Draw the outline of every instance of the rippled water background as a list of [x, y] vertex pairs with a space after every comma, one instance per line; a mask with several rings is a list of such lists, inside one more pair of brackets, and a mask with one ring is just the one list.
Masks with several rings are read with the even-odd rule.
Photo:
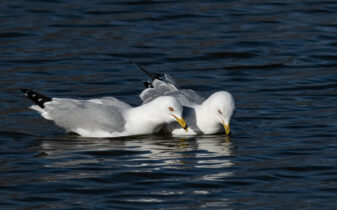
[[[0, 209], [13, 208], [24, 209], [64, 208], [101, 209], [121, 208], [170, 209], [188, 208], [243, 209], [251, 208], [262, 209], [306, 208], [311, 209], [336, 209], [337, 177], [336, 155], [337, 147], [336, 135], [337, 57], [337, 1], [257, 1], [172, 1], [168, 0], [148, 1], [133, 0], [117, 1], [68, 1], [64, 0], [42, 1], [3, 0], [0, 6], [0, 173]], [[129, 63], [129, 59], [139, 62], [150, 71], [171, 74], [182, 88], [192, 88], [206, 95], [219, 90], [228, 90], [235, 96], [238, 111], [232, 122], [232, 137], [227, 139], [222, 135], [203, 136], [192, 138], [176, 138], [158, 135], [116, 139], [89, 139], [67, 134], [26, 107], [32, 104], [18, 92], [18, 88], [30, 88], [50, 96], [81, 98], [86, 99], [104, 96], [115, 96], [134, 105], [141, 103], [138, 96], [143, 87], [141, 82], [147, 78], [135, 66]]]

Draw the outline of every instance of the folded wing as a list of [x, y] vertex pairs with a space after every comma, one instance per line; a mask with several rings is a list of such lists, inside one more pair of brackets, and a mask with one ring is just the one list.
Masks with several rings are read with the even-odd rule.
[[147, 88], [140, 93], [140, 97], [143, 102], [143, 103], [147, 103], [160, 96], [172, 96], [176, 98], [183, 106], [192, 106], [195, 104], [201, 104], [204, 100], [204, 98], [196, 92], [192, 90], [188, 89], [178, 89], [174, 81], [170, 76], [165, 74], [163, 80], [155, 79], [152, 83], [153, 88]]
[[[75, 132], [79, 129], [87, 130], [89, 132], [103, 131], [106, 132], [122, 132], [124, 128], [125, 123], [125, 119], [123, 115], [124, 111], [130, 106], [116, 99], [112, 99], [110, 98], [106, 100], [103, 99], [98, 99], [94, 102], [90, 100], [79, 100], [69, 99], [53, 98], [52, 101], [45, 103], [45, 108], [38, 110], [44, 118], [54, 121], [58, 126], [62, 127], [68, 131], [72, 131]], [[101, 103], [96, 103], [100, 100]]]

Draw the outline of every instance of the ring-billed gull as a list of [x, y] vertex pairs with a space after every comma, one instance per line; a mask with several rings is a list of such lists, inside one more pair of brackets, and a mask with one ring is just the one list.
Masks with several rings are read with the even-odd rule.
[[184, 129], [188, 131], [187, 125], [182, 116], [183, 107], [174, 97], [167, 96], [159, 97], [146, 104], [137, 107], [133, 107], [113, 97], [105, 97], [97, 99], [83, 100], [60, 98], [51, 98], [27, 89], [21, 89], [21, 91], [36, 104], [30, 107], [37, 111], [46, 119], [54, 121], [55, 124], [69, 132], [74, 132], [85, 137], [115, 137], [136, 135], [149, 134], [157, 132], [161, 129], [164, 124], [176, 122]]
[[133, 62], [135, 64], [152, 79], [144, 83], [147, 88], [141, 92], [140, 97], [144, 104], [148, 103], [157, 98], [163, 96], [173, 96], [182, 104], [184, 109], [183, 116], [189, 126], [189, 129], [187, 133], [182, 129], [173, 124], [170, 124], [165, 127], [166, 131], [176, 135], [188, 135], [211, 134], [219, 133], [225, 131], [226, 135], [230, 135], [230, 121], [235, 111], [235, 103], [231, 94], [226, 91], [219, 91], [214, 93], [207, 98], [206, 99], [193, 90], [187, 89], [180, 89], [169, 75], [153, 74], [148, 72], [141, 66]]

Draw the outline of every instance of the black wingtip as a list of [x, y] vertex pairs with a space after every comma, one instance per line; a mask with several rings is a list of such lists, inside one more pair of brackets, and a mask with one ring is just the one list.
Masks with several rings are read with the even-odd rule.
[[144, 82], [143, 83], [146, 88], [153, 88], [153, 86], [151, 82], [146, 81]]
[[51, 101], [53, 100], [51, 98], [40, 94], [28, 89], [22, 89], [24, 88], [20, 89], [25, 95], [27, 97], [33, 101], [35, 103], [42, 108], [45, 108], [44, 103]]
[[155, 73], [151, 73], [144, 69], [142, 66], [130, 59], [130, 62], [135, 65], [142, 71], [149, 76], [152, 80], [152, 81], [156, 79], [161, 80], [163, 80], [163, 75], [161, 74]]
[[151, 74], [146, 70], [139, 64], [135, 62], [132, 60], [130, 60], [131, 63], [135, 65], [142, 71], [146, 74], [152, 79], [153, 79]]

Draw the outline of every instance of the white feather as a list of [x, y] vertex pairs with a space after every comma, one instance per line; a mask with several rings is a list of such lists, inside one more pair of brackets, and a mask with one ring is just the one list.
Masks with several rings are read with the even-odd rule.
[[[167, 96], [163, 97], [160, 97], [148, 103], [138, 107], [133, 107], [113, 97], [106, 97], [98, 99], [82, 100], [59, 98], [52, 98], [52, 101], [45, 103], [43, 109], [36, 105], [31, 106], [31, 109], [35, 110], [40, 113], [43, 118], [54, 121], [54, 123], [69, 132], [75, 132], [82, 136], [91, 137], [112, 137], [149, 134], [159, 131], [164, 124], [176, 122], [176, 118], [173, 117], [172, 114], [180, 119], [182, 116], [182, 105], [175, 99], [172, 97]], [[173, 112], [169, 110], [169, 107], [173, 107], [175, 111]]]
[[[144, 104], [162, 96], [172, 96], [178, 100], [184, 107], [183, 116], [189, 126], [188, 132], [174, 124], [168, 125], [162, 130], [176, 135], [188, 135], [211, 134], [222, 132], [224, 132], [224, 128], [223, 124], [229, 124], [230, 121], [235, 110], [235, 104], [232, 95], [228, 92], [224, 91], [220, 91], [213, 94], [206, 99], [193, 90], [185, 89], [179, 89], [172, 78], [165, 74], [163, 81], [156, 79], [152, 82], [153, 88], [147, 88], [139, 95]], [[218, 113], [220, 109], [222, 114]]]

